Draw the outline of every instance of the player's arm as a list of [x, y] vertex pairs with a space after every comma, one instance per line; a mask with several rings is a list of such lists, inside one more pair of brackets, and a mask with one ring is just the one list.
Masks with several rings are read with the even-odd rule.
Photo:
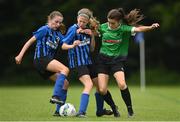
[[74, 44], [70, 44], [64, 43], [62, 44], [62, 48], [63, 50], [67, 50], [75, 47], [79, 45], [80, 44], [80, 40], [76, 40], [72, 43]]
[[74, 42], [74, 38], [76, 33], [76, 28], [72, 27], [70, 28], [69, 28], [65, 37], [62, 41], [63, 43], [61, 47], [63, 50], [67, 50], [75, 47], [80, 44], [80, 41], [79, 40], [75, 40]]
[[133, 32], [136, 32], [134, 33], [139, 32], [144, 32], [152, 30], [159, 27], [160, 25], [158, 23], [154, 23], [150, 26], [143, 26], [135, 27], [133, 28]]
[[34, 36], [30, 38], [24, 45], [20, 52], [15, 58], [16, 64], [21, 64], [22, 59], [25, 53], [32, 44], [36, 41], [36, 37]]

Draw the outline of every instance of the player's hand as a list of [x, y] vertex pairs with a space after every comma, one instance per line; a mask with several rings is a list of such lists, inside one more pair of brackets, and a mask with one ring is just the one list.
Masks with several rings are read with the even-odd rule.
[[160, 25], [157, 23], [153, 23], [151, 26], [152, 29], [158, 28]]
[[93, 34], [91, 29], [85, 29], [79, 28], [79, 30], [78, 28], [76, 32], [78, 33], [82, 33], [87, 34], [91, 36], [93, 35], [91, 34]]
[[84, 33], [89, 35], [92, 36], [92, 34], [93, 34], [91, 29], [84, 29]]
[[73, 43], [74, 47], [78, 46], [81, 42], [79, 41], [81, 40], [75, 40]]
[[21, 64], [22, 61], [22, 57], [19, 55], [15, 57], [15, 60], [16, 64]]
[[80, 33], [84, 33], [83, 29], [82, 28], [78, 28], [76, 32], [79, 34]]

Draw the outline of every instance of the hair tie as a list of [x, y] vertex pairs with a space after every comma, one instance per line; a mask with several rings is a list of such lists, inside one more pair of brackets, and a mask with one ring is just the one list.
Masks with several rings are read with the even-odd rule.
[[86, 14], [82, 13], [81, 13], [77, 15], [79, 16], [77, 17], [81, 16], [85, 17], [89, 19], [91, 18]]

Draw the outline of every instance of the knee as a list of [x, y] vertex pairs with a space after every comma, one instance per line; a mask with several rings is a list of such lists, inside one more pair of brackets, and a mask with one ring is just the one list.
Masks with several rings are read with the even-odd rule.
[[90, 81], [88, 85], [91, 90], [93, 87], [93, 83], [91, 82]]
[[63, 71], [61, 72], [63, 73], [67, 76], [69, 73], [69, 68], [68, 67], [64, 67]]
[[127, 88], [127, 86], [125, 82], [121, 83], [118, 84], [118, 85], [121, 91], [122, 90], [123, 90]]
[[101, 95], [105, 95], [107, 93], [107, 89], [105, 88], [99, 88], [98, 90]]
[[90, 92], [93, 87], [93, 83], [91, 82], [89, 82], [85, 84], [85, 88]]

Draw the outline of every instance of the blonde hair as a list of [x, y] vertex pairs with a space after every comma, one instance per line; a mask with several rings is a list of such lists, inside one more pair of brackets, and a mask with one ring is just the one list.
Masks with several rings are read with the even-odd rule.
[[[57, 11], [52, 11], [48, 16], [48, 21], [53, 19], [55, 16], [59, 16], [63, 18], [63, 16], [61, 12]], [[59, 27], [59, 31], [63, 34], [67, 33], [66, 32], [66, 28], [65, 24], [61, 23]]]
[[52, 11], [48, 16], [48, 21], [53, 19], [55, 16], [59, 16], [63, 18], [63, 16], [61, 12], [57, 11]]
[[93, 16], [93, 12], [89, 9], [87, 8], [83, 8], [78, 11], [78, 16], [82, 16], [81, 15], [83, 16], [87, 16], [88, 17], [90, 21], [89, 22], [89, 27], [92, 31], [96, 31], [96, 27], [99, 26], [100, 22], [96, 19], [97, 18]]
[[86, 8], [83, 8], [78, 11], [78, 16], [85, 16], [89, 19], [93, 17], [93, 13], [90, 9]]

